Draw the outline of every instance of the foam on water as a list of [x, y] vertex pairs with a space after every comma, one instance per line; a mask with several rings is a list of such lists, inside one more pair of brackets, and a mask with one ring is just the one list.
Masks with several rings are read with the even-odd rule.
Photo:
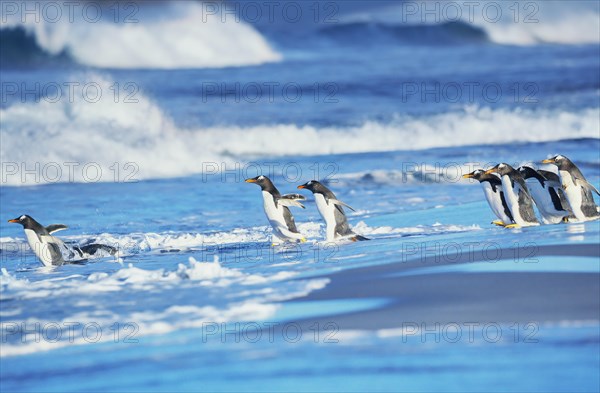
[[542, 43], [565, 44], [591, 44], [600, 42], [600, 13], [597, 2], [579, 1], [566, 2], [558, 1], [538, 1], [520, 5], [517, 13], [513, 3], [503, 2], [494, 2], [494, 7], [501, 8], [502, 18], [498, 23], [491, 23], [482, 17], [477, 18], [475, 24], [485, 29], [490, 39], [494, 42], [502, 44], [525, 45], [533, 45]]
[[[493, 109], [482, 107], [466, 107], [461, 110], [427, 117], [398, 116], [394, 121], [387, 123], [368, 121], [353, 127], [318, 127], [288, 124], [242, 127], [234, 126], [191, 129], [180, 128], [150, 99], [141, 94], [137, 95], [138, 103], [116, 102], [108, 93], [97, 102], [87, 102], [79, 91], [75, 93], [73, 103], [66, 100], [56, 103], [42, 100], [38, 103], [16, 104], [0, 110], [3, 123], [0, 139], [0, 157], [5, 165], [16, 165], [3, 168], [2, 184], [11, 185], [37, 184], [46, 182], [89, 181], [82, 169], [56, 176], [52, 167], [48, 176], [21, 176], [22, 169], [35, 169], [38, 164], [74, 162], [84, 166], [92, 163], [101, 169], [100, 181], [114, 181], [114, 173], [111, 167], [116, 162], [121, 163], [124, 157], [140, 169], [134, 177], [140, 179], [183, 176], [202, 172], [202, 162], [232, 163], [262, 156], [317, 155], [423, 149], [434, 147], [459, 146], [478, 144], [484, 141], [489, 144], [548, 141], [575, 138], [597, 138], [600, 127], [600, 110], [596, 108], [573, 112], [558, 110], [525, 110]], [[91, 74], [82, 79], [81, 89], [87, 80], [99, 83], [103, 91], [110, 91], [111, 81], [106, 77]], [[338, 143], [342, 137], [345, 143]], [[38, 168], [42, 172], [48, 169]]]
[[[103, 8], [97, 21], [93, 9], [86, 21], [81, 10], [83, 6], [80, 2], [78, 12], [74, 12], [61, 2], [53, 3], [55, 7], [59, 7], [62, 15], [56, 22], [54, 17], [45, 18], [23, 17], [20, 12], [2, 14], [0, 29], [24, 28], [28, 34], [33, 35], [38, 46], [44, 51], [52, 55], [65, 53], [82, 65], [109, 68], [158, 68], [167, 69], [217, 67], [251, 65], [280, 60], [280, 56], [253, 27], [232, 18], [222, 20], [220, 16], [208, 13], [201, 2], [162, 2], [155, 7], [151, 3], [141, 4], [120, 4], [121, 9], [126, 6], [129, 10], [121, 10], [122, 15], [117, 19], [114, 9]], [[35, 9], [35, 2], [28, 4], [24, 2], [19, 6]], [[139, 12], [133, 13], [132, 6], [136, 6]], [[113, 8], [120, 3], [113, 3]], [[96, 22], [91, 23], [90, 18]], [[126, 17], [133, 14], [132, 18]]]
[[[81, 244], [95, 243], [111, 245], [119, 250], [119, 256], [161, 251], [183, 251], [203, 249], [209, 250], [216, 246], [239, 245], [270, 242], [272, 229], [268, 226], [259, 226], [246, 228], [237, 228], [230, 231], [211, 233], [179, 233], [175, 232], [157, 233], [134, 233], [123, 235], [104, 233], [96, 235], [63, 236], [59, 237], [69, 244]], [[364, 221], [358, 221], [353, 227], [354, 231], [361, 235], [371, 237], [385, 236], [385, 237], [411, 234], [428, 234], [472, 231], [481, 229], [478, 225], [467, 226], [436, 223], [432, 225], [419, 225], [412, 227], [368, 226]], [[319, 243], [324, 241], [325, 236], [323, 223], [318, 222], [297, 223], [298, 230], [311, 242]], [[0, 240], [0, 251], [8, 254], [29, 253], [29, 247], [24, 238], [15, 238], [5, 237]], [[362, 211], [349, 214], [351, 220], [358, 218], [369, 212]], [[416, 203], [419, 201], [413, 201], [409, 203]]]
[[[465, 42], [474, 37], [464, 36], [470, 27], [483, 29], [489, 41], [499, 44], [524, 46], [540, 44], [591, 44], [600, 42], [600, 6], [595, 1], [572, 1], [566, 2], [558, 0], [531, 1], [519, 3], [488, 0], [475, 3], [463, 2], [442, 3], [431, 0], [418, 0], [404, 3], [400, 5], [394, 4], [376, 9], [341, 16], [342, 24], [371, 23], [382, 23], [388, 27], [396, 27], [398, 33], [412, 34], [410, 27], [429, 27], [428, 33], [438, 31], [439, 35], [433, 34], [430, 44], [446, 38], [450, 32], [439, 29], [439, 24], [456, 23], [463, 26], [455, 32]], [[422, 37], [415, 36], [412, 40], [418, 40]]]
[[[113, 339], [112, 326], [117, 322], [130, 321], [136, 325], [137, 332], [136, 339], [147, 335], [162, 334], [181, 329], [202, 327], [206, 323], [219, 323], [231, 321], [261, 321], [273, 316], [278, 308], [277, 302], [304, 296], [327, 285], [328, 279], [304, 280], [275, 285], [294, 276], [293, 272], [282, 271], [268, 275], [251, 274], [235, 269], [222, 266], [217, 258], [212, 262], [199, 262], [190, 256], [187, 265], [179, 264], [176, 270], [148, 270], [131, 265], [122, 268], [113, 273], [97, 272], [88, 276], [74, 275], [59, 280], [51, 279], [32, 281], [15, 277], [3, 268], [0, 277], [0, 302], [15, 299], [30, 304], [51, 300], [62, 304], [64, 319], [51, 321], [40, 318], [32, 319], [20, 308], [3, 315], [3, 345], [2, 356], [12, 356], [59, 348], [64, 346], [90, 343], [83, 333], [75, 329], [73, 337], [59, 340], [13, 340], [12, 328], [22, 322], [29, 324], [38, 323], [42, 326], [49, 324], [64, 326], [74, 322], [82, 325], [93, 324], [101, 330], [103, 336], [92, 342], [107, 342]], [[168, 293], [173, 289], [201, 293], [208, 297], [212, 290], [220, 293], [223, 287], [232, 287], [236, 294], [229, 299], [204, 305], [174, 304], [170, 300], [151, 311], [141, 307], [130, 308], [122, 300], [114, 299], [115, 304], [103, 306], [100, 301], [92, 311], [87, 305], [98, 302], [99, 296], [114, 296], [118, 294], [132, 299], [147, 293], [161, 298], [160, 293]]]

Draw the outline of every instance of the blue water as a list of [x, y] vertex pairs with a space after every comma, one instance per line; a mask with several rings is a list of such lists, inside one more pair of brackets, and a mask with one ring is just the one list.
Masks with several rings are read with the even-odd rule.
[[[163, 26], [162, 40], [104, 29], [111, 22], [70, 24], [68, 39], [53, 25], [43, 32], [17, 25], [0, 27], [1, 128], [0, 313], [2, 323], [0, 369], [2, 391], [599, 391], [600, 323], [598, 316], [585, 320], [505, 320], [500, 314], [493, 322], [503, 336], [492, 340], [478, 327], [472, 341], [462, 325], [462, 337], [375, 326], [371, 329], [338, 329], [337, 316], [375, 310], [406, 301], [391, 290], [380, 298], [359, 293], [333, 300], [313, 300], [308, 296], [327, 290], [338, 273], [437, 256], [440, 265], [397, 271], [393, 277], [473, 275], [487, 273], [582, 275], [598, 278], [600, 269], [596, 255], [547, 255], [539, 251], [550, 245], [575, 250], [600, 243], [600, 222], [574, 223], [508, 230], [489, 224], [494, 218], [478, 185], [460, 179], [461, 174], [503, 161], [515, 165], [535, 163], [557, 153], [570, 157], [597, 188], [600, 184], [600, 49], [594, 30], [597, 5], [585, 1], [569, 8], [557, 2], [539, 3], [539, 24], [443, 23], [439, 25], [407, 23], [390, 11], [397, 3], [338, 2], [337, 23], [313, 23], [305, 6], [305, 18], [295, 24], [278, 17], [272, 24], [265, 20], [205, 26], [200, 33], [190, 19]], [[314, 178], [326, 181], [339, 198], [357, 210], [347, 215], [356, 232], [372, 239], [368, 242], [325, 244], [323, 224], [311, 195], [307, 195], [306, 210], [292, 209], [299, 228], [309, 241], [301, 245], [273, 247], [258, 187], [243, 181], [260, 173], [270, 176], [282, 193], [297, 192], [296, 186]], [[119, 253], [53, 269], [43, 268], [27, 245], [21, 227], [5, 222], [26, 213], [44, 224], [65, 223], [70, 229], [56, 234], [68, 244], [106, 243], [118, 247]], [[156, 21], [180, 20], [179, 8], [192, 15], [200, 3], [140, 5], [139, 24], [154, 30]], [[505, 250], [504, 259], [455, 261], [451, 258], [488, 248]], [[296, 340], [294, 322], [314, 319], [331, 323], [303, 331]], [[95, 101], [81, 87], [87, 83], [99, 87], [103, 95]], [[170, 48], [171, 67], [159, 67], [165, 49]], [[446, 306], [461, 310], [454, 298]], [[63, 96], [53, 100], [56, 85]], [[69, 83], [79, 83], [67, 96]], [[98, 56], [85, 50], [97, 46]], [[92, 39], [82, 27], [97, 33]]]

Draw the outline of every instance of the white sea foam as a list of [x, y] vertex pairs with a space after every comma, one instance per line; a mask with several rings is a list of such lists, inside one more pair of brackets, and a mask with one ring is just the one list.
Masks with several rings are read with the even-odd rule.
[[[0, 300], [18, 299], [22, 303], [45, 301], [49, 299], [60, 301], [68, 316], [58, 321], [33, 318], [20, 321], [22, 309], [8, 310], [3, 316], [5, 326], [15, 326], [24, 321], [29, 327], [34, 324], [60, 326], [75, 322], [83, 326], [93, 324], [101, 329], [102, 337], [94, 342], [111, 341], [114, 337], [113, 324], [125, 321], [137, 327], [136, 339], [148, 335], [163, 334], [182, 329], [203, 327], [205, 323], [219, 323], [233, 321], [261, 321], [273, 316], [278, 308], [277, 302], [304, 296], [327, 285], [329, 279], [320, 279], [291, 281], [287, 286], [273, 284], [293, 277], [295, 273], [282, 271], [272, 274], [250, 274], [237, 269], [222, 266], [216, 257], [213, 262], [198, 262], [192, 256], [186, 264], [179, 264], [176, 270], [148, 270], [130, 265], [112, 273], [98, 272], [86, 277], [77, 274], [58, 281], [52, 279], [33, 281], [18, 278], [2, 269], [0, 277]], [[98, 302], [98, 296], [111, 293], [133, 299], [146, 296], [143, 293], [167, 293], [171, 290], [199, 292], [202, 287], [204, 295], [212, 288], [218, 292], [222, 287], [233, 287], [235, 294], [230, 301], [212, 302], [208, 304], [201, 300], [194, 304], [179, 305], [168, 302], [160, 304], [164, 308], [147, 306], [142, 303], [135, 307], [117, 307], [113, 304], [106, 310]], [[14, 335], [9, 328], [3, 330], [3, 348], [1, 356], [12, 356], [59, 348], [64, 346], [85, 344], [90, 342], [79, 330], [75, 330], [72, 338], [57, 341], [28, 339], [11, 341]], [[95, 307], [90, 311], [90, 299], [95, 299]]]
[[365, 22], [381, 22], [392, 25], [410, 26], [427, 25], [459, 21], [483, 29], [491, 41], [499, 44], [520, 45], [524, 46], [544, 43], [557, 44], [587, 44], [600, 42], [600, 7], [597, 1], [534, 0], [520, 3], [485, 0], [474, 3], [466, 2], [448, 2], [449, 4], [433, 0], [417, 0], [398, 5], [393, 3], [386, 7], [341, 16], [342, 23]]
[[502, 19], [492, 23], [496, 18], [490, 10], [491, 17], [487, 20], [481, 15], [475, 19], [475, 24], [483, 28], [493, 42], [502, 44], [525, 45], [532, 45], [542, 43], [567, 44], [587, 44], [600, 42], [600, 11], [597, 2], [583, 1], [545, 1], [539, 1], [519, 4], [515, 8], [514, 3], [504, 2], [494, 2], [494, 7], [501, 9]]
[[[186, 251], [195, 250], [212, 257], [217, 252], [219, 247], [223, 247], [257, 243], [271, 243], [271, 230], [269, 226], [257, 226], [246, 228], [236, 228], [230, 231], [210, 233], [178, 233], [174, 232], [156, 233], [134, 233], [123, 235], [105, 233], [94, 235], [62, 236], [61, 239], [69, 243], [80, 244], [94, 243], [105, 244], [117, 248], [121, 257], [127, 257], [135, 254], [171, 251]], [[420, 225], [412, 227], [370, 226], [363, 221], [358, 221], [353, 227], [354, 232], [369, 237], [390, 237], [411, 234], [428, 234], [472, 231], [481, 229], [478, 225], [468, 226], [436, 223], [432, 225]], [[319, 222], [297, 222], [298, 229], [310, 242], [319, 243], [325, 241], [324, 226]], [[8, 259], [11, 254], [20, 255], [31, 253], [29, 247], [24, 238], [8, 238], [0, 240], [0, 250], [7, 254]], [[365, 213], [354, 213], [351, 217], [353, 221], [361, 217]], [[203, 265], [202, 271], [206, 272], [209, 267], [215, 265]], [[194, 272], [185, 272], [193, 277], [197, 277]]]
[[[326, 127], [300, 126], [288, 124], [246, 127], [213, 127], [201, 129], [181, 129], [154, 103], [142, 94], [137, 95], [138, 103], [115, 102], [112, 96], [106, 94], [97, 102], [91, 103], [86, 101], [80, 91], [75, 91], [73, 102], [63, 101], [54, 104], [43, 100], [39, 103], [17, 104], [0, 110], [3, 125], [0, 137], [0, 156], [3, 163], [2, 185], [19, 185], [74, 181], [115, 181], [114, 163], [125, 165], [124, 159], [140, 168], [134, 174], [135, 179], [170, 177], [201, 173], [203, 162], [227, 163], [244, 162], [260, 156], [319, 155], [420, 149], [477, 144], [483, 141], [490, 144], [547, 141], [584, 137], [597, 138], [600, 127], [600, 109], [590, 109], [572, 112], [558, 110], [548, 111], [515, 110], [468, 107], [458, 111], [421, 118], [402, 116], [388, 123], [369, 121], [354, 127]], [[81, 89], [88, 80], [98, 83], [103, 91], [110, 91], [111, 81], [101, 75], [91, 74], [81, 78]], [[71, 170], [65, 163], [79, 163], [75, 170]], [[120, 181], [132, 171], [127, 170], [118, 177]], [[24, 174], [26, 170], [37, 172], [37, 176]], [[343, 144], [338, 143], [341, 138], [347, 142]], [[49, 162], [56, 166], [46, 168]]]
[[[254, 28], [247, 24], [230, 18], [223, 20], [217, 15], [207, 12], [201, 2], [163, 2], [155, 7], [149, 3], [140, 5], [134, 21], [126, 18], [133, 11], [121, 10], [122, 15], [117, 19], [113, 10], [106, 8], [100, 13], [101, 17], [97, 22], [94, 14], [86, 20], [82, 11], [82, 4], [78, 3], [79, 9], [72, 13], [63, 2], [53, 3], [55, 8], [59, 6], [62, 17], [57, 20], [40, 17], [23, 17], [21, 12], [2, 14], [0, 27], [5, 28], [21, 26], [34, 36], [38, 46], [50, 54], [67, 53], [82, 65], [112, 68], [160, 68], [164, 69], [216, 67], [254, 65], [272, 61], [279, 61], [281, 57]], [[36, 4], [21, 2], [20, 6], [35, 9]]]

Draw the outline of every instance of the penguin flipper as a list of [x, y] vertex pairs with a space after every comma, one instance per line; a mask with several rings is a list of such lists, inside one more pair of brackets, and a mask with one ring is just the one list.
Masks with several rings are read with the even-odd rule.
[[578, 182], [581, 182], [581, 185], [586, 188], [587, 188], [592, 191], [593, 191], [598, 195], [600, 196], [600, 191], [597, 191], [599, 190], [595, 188], [595, 186], [583, 179], [577, 179]]
[[280, 198], [283, 199], [302, 200], [306, 200], [306, 198], [305, 196], [300, 194], [293, 193], [291, 194], [286, 194], [281, 196]]
[[362, 241], [366, 241], [370, 240], [370, 239], [360, 235], [357, 235], [357, 234], [349, 239], [353, 241], [353, 242]]
[[521, 188], [518, 193], [518, 205], [519, 212], [521, 216], [526, 222], [533, 223], [538, 223], [534, 210], [533, 205], [533, 200], [530, 195], [526, 188]]
[[304, 209], [306, 207], [297, 201], [300, 200], [306, 200], [306, 199], [303, 195], [297, 194], [285, 194], [287, 195], [283, 195], [276, 200], [277, 203], [282, 205], [283, 206], [292, 206], [299, 207]]
[[63, 230], [68, 229], [68, 228], [66, 225], [62, 224], [51, 224], [46, 227], [46, 231], [47, 230], [49, 234]]
[[55, 266], [62, 265], [64, 262], [63, 256], [61, 250], [61, 246], [64, 246], [64, 243], [59, 239], [53, 236], [47, 235], [41, 235], [40, 238], [41, 242], [47, 246], [47, 249], [50, 254], [51, 264]]
[[276, 202], [279, 204], [283, 206], [289, 207], [293, 206], [295, 207], [299, 207], [305, 209], [305, 206], [303, 205], [299, 202], [295, 200], [287, 199], [280, 199]]
[[353, 211], [355, 211], [355, 209], [343, 202], [339, 200], [331, 198], [329, 198], [329, 201], [334, 204], [346, 207]]

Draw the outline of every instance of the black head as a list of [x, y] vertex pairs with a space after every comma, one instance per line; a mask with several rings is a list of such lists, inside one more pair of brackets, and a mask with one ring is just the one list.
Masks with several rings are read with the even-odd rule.
[[299, 189], [307, 189], [313, 192], [314, 193], [321, 193], [330, 192], [330, 190], [322, 184], [319, 182], [315, 180], [311, 180], [304, 184], [297, 187]]
[[14, 219], [8, 220], [9, 223], [18, 223], [22, 225], [25, 229], [29, 229], [40, 225], [33, 218], [27, 215], [23, 215], [19, 217]]
[[482, 178], [487, 175], [485, 175], [485, 171], [481, 169], [477, 169], [472, 172], [467, 174], [465, 174], [461, 177], [466, 178], [471, 178], [480, 181], [482, 181]]
[[539, 178], [541, 175], [534, 169], [528, 166], [522, 166], [518, 168], [517, 167], [518, 172], [522, 175], [524, 179], [535, 178]]
[[514, 168], [508, 164], [504, 163], [501, 163], [486, 171], [485, 174], [489, 174], [496, 173], [501, 176], [514, 174], [516, 172]]
[[547, 164], [553, 164], [557, 166], [559, 170], [567, 170], [574, 166], [574, 165], [570, 159], [565, 156], [561, 155], [558, 155], [551, 158], [543, 160], [542, 163]]
[[262, 190], [267, 191], [271, 191], [276, 190], [276, 188], [268, 177], [262, 175], [252, 178], [246, 179], [245, 182], [250, 183], [254, 183], [260, 186]]

